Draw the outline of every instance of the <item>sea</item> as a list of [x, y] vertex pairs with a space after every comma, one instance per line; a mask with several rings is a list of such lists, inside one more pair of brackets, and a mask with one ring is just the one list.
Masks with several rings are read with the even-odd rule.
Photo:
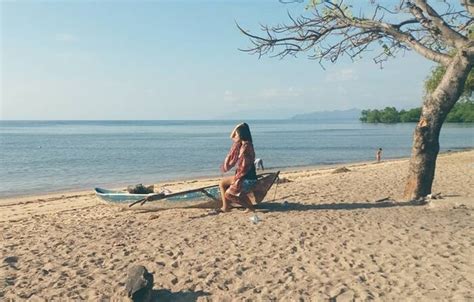
[[[0, 121], [0, 197], [26, 196], [46, 193], [91, 190], [95, 187], [115, 188], [138, 183], [146, 184], [176, 180], [220, 176], [219, 167], [231, 145], [229, 134], [235, 125], [241, 121], [200, 120], [196, 121]], [[377, 148], [383, 148], [383, 160], [410, 156], [413, 133], [416, 123], [392, 124], [368, 124], [353, 120], [318, 121], [314, 120], [289, 120], [247, 120], [252, 132], [257, 157], [262, 158], [266, 169], [279, 169], [338, 164], [353, 162], [374, 161]], [[441, 151], [455, 151], [474, 147], [474, 124], [444, 124], [440, 138]]]

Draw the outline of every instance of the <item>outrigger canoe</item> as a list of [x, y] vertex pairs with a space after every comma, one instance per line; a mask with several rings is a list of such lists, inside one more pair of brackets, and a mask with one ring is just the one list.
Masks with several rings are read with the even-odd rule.
[[[171, 193], [132, 194], [122, 191], [116, 191], [99, 188], [95, 188], [95, 192], [98, 197], [107, 203], [132, 206], [139, 203], [142, 205], [146, 202], [154, 207], [163, 208], [189, 207], [200, 208], [210, 208], [215, 207], [222, 202], [218, 184], [210, 186], [197, 188], [189, 190]], [[249, 197], [254, 204], [262, 202], [268, 192], [278, 177], [279, 171], [275, 172], [261, 174], [257, 176], [257, 182], [253, 190], [249, 193]]]

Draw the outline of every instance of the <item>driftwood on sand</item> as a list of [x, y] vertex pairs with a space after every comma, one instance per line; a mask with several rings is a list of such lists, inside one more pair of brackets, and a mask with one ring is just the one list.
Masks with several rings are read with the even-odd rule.
[[385, 201], [390, 200], [390, 196], [386, 196], [388, 197], [384, 197], [373, 201], [375, 202], [378, 203], [376, 202], [381, 202]]

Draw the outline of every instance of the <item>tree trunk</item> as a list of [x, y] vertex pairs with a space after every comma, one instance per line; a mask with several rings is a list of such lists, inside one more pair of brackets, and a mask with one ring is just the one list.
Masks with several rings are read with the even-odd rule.
[[408, 200], [414, 200], [427, 195], [431, 193], [435, 170], [437, 156], [440, 148], [439, 143], [439, 136], [442, 125], [447, 115], [462, 94], [465, 81], [473, 65], [473, 55], [460, 50], [451, 60], [447, 68], [446, 72], [437, 88], [431, 94], [427, 95], [423, 103], [421, 116], [414, 133], [414, 138], [411, 157], [409, 165], [409, 172], [404, 194], [404, 198]]

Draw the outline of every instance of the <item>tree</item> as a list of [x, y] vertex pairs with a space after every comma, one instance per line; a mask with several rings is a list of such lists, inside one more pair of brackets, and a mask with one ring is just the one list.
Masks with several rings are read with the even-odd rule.
[[[308, 13], [295, 18], [289, 14], [290, 23], [276, 26], [262, 26], [262, 34], [253, 34], [237, 25], [242, 32], [251, 40], [252, 46], [243, 50], [260, 56], [270, 54], [281, 57], [309, 51], [309, 57], [318, 60], [321, 65], [324, 60], [335, 62], [343, 56], [357, 59], [370, 50], [377, 50], [373, 58], [376, 63], [380, 64], [402, 51], [412, 50], [443, 66], [446, 70], [434, 90], [425, 95], [419, 120], [414, 133], [412, 152], [404, 195], [408, 200], [417, 199], [431, 193], [439, 147], [439, 136], [442, 125], [451, 109], [461, 96], [465, 82], [474, 64], [474, 40], [467, 38], [474, 24], [474, 5], [471, 0], [460, 0], [458, 5], [453, 5], [453, 0], [435, 1], [436, 8], [424, 0], [399, 0], [395, 8], [386, 6], [382, 0], [371, 0], [366, 2], [370, 9], [360, 10], [356, 6], [345, 4], [345, 0], [309, 0]], [[354, 12], [364, 11], [356, 16]], [[353, 0], [354, 5], [361, 3]]]
[[371, 110], [362, 110], [361, 113], [361, 117], [358, 119], [363, 122], [367, 122], [368, 115], [370, 111]]
[[362, 110], [360, 119], [362, 122], [373, 123], [377, 123], [381, 122], [381, 113], [380, 111], [376, 109], [372, 110], [368, 109], [369, 110]]
[[376, 110], [369, 110], [369, 112], [367, 118], [367, 122], [372, 123], [377, 123], [381, 122], [381, 112], [379, 110], [375, 109]]
[[466, 123], [470, 123], [474, 122], [474, 101], [471, 99], [466, 99], [458, 102], [453, 108], [447, 116], [446, 121], [449, 122]]
[[396, 123], [400, 121], [399, 116], [399, 114], [395, 107], [387, 107], [382, 111], [381, 122], [384, 123]]
[[[444, 75], [446, 71], [446, 67], [438, 64], [435, 68], [432, 69], [424, 84], [425, 94], [433, 93], [433, 92], [439, 84]], [[471, 99], [474, 89], [474, 71], [472, 68], [465, 82], [463, 90], [462, 97], [466, 100]], [[468, 34], [469, 39], [474, 40], [474, 30], [470, 27]], [[455, 55], [452, 52], [451, 55]]]
[[403, 122], [415, 122], [419, 121], [421, 113], [421, 108], [417, 107], [419, 108], [414, 108], [407, 111], [401, 112], [400, 113], [400, 121]]
[[[371, 109], [362, 110], [361, 113], [360, 121], [368, 123], [396, 123], [400, 122], [404, 123], [409, 122], [418, 122], [421, 114], [421, 107], [419, 107], [407, 110], [402, 109], [399, 113], [394, 107], [387, 107], [383, 110]], [[456, 103], [450, 111], [446, 118], [445, 122], [458, 123], [474, 123], [474, 100], [471, 98], [464, 98]]]

